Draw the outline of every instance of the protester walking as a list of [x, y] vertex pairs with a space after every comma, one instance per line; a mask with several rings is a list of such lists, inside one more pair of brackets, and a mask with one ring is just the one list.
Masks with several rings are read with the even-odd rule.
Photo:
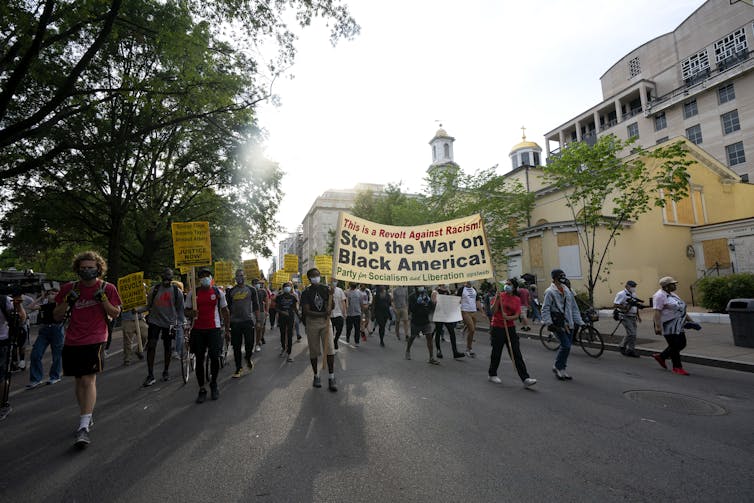
[[689, 328], [700, 329], [701, 327], [688, 316], [685, 303], [676, 293], [678, 283], [673, 277], [667, 276], [659, 280], [660, 289], [653, 295], [654, 323], [655, 335], [663, 335], [668, 345], [664, 352], [652, 354], [654, 358], [662, 368], [667, 369], [666, 360], [670, 357], [672, 364], [672, 372], [679, 375], [689, 375], [682, 365], [680, 352], [686, 347], [687, 342], [684, 329]]
[[551, 332], [555, 333], [560, 343], [552, 371], [559, 380], [569, 380], [573, 378], [566, 372], [567, 362], [575, 331], [583, 322], [573, 292], [568, 286], [568, 280], [564, 271], [560, 269], [553, 269], [551, 273], [552, 283], [545, 293], [542, 308], [542, 323], [546, 325]]

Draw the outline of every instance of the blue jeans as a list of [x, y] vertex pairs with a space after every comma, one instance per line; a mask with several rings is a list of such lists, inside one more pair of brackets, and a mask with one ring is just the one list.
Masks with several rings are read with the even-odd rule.
[[50, 324], [40, 326], [39, 332], [31, 352], [30, 382], [41, 382], [44, 377], [44, 372], [42, 364], [43, 357], [48, 345], [51, 347], [52, 357], [52, 362], [49, 374], [50, 379], [60, 379], [62, 371], [62, 352], [64, 341], [64, 334], [62, 324]]
[[555, 368], [559, 370], [565, 370], [567, 365], [567, 361], [571, 348], [573, 336], [573, 331], [566, 329], [557, 329], [556, 334], [557, 337], [560, 342], [560, 346], [557, 352], [555, 362]]

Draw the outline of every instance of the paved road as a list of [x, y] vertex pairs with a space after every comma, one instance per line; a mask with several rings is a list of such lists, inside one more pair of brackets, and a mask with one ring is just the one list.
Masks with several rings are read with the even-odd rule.
[[[754, 458], [754, 388], [751, 374], [689, 364], [690, 378], [662, 371], [651, 358], [627, 359], [611, 351], [594, 360], [575, 347], [569, 366], [573, 382], [557, 382], [550, 370], [554, 356], [534, 340], [521, 340], [530, 373], [540, 381], [532, 391], [523, 389], [506, 356], [501, 365], [502, 386], [486, 382], [489, 357], [488, 334], [478, 335], [478, 359], [462, 361], [445, 360], [439, 367], [426, 364], [424, 340], [416, 341], [413, 361], [403, 360], [403, 348], [392, 338], [383, 349], [371, 338], [366, 347], [341, 349], [338, 358], [339, 393], [313, 388], [304, 343], [295, 345], [293, 364], [281, 362], [269, 341], [252, 375], [233, 381], [227, 366], [222, 374], [220, 401], [195, 405], [196, 383], [182, 386], [178, 379], [144, 390], [140, 385], [145, 373], [143, 365], [108, 369], [101, 377], [91, 445], [83, 453], [71, 448], [78, 416], [70, 380], [14, 395], [14, 411], [0, 426], [0, 493], [4, 502], [133, 502], [174, 501], [259, 502], [553, 501], [751, 501], [754, 488], [751, 463]], [[630, 391], [639, 391], [640, 401], [625, 398]], [[114, 357], [107, 361], [114, 366], [121, 359]]]

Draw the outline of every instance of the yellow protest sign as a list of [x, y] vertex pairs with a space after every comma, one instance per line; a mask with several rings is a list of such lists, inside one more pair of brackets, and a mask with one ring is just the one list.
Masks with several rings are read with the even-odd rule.
[[450, 282], [459, 283], [493, 277], [493, 266], [481, 215], [477, 214], [449, 221], [409, 227], [401, 227], [378, 224], [341, 212], [336, 235], [335, 252], [335, 279], [370, 284], [399, 285], [424, 285]]
[[255, 278], [259, 279], [261, 276], [261, 271], [259, 268], [257, 259], [248, 259], [243, 261], [243, 267], [245, 276], [248, 281]]
[[216, 285], [221, 285], [225, 286], [232, 285], [235, 283], [234, 277], [233, 262], [223, 262], [219, 261], [214, 263], [214, 277]]
[[324, 275], [331, 275], [332, 273], [333, 255], [318, 255], [314, 257], [315, 267]]
[[175, 266], [181, 268], [186, 267], [211, 266], [211, 250], [209, 222], [174, 222], [172, 225], [172, 235], [174, 251]]
[[294, 254], [284, 254], [284, 265], [283, 270], [288, 273], [298, 273], [298, 256]]
[[118, 292], [121, 298], [123, 311], [126, 311], [147, 305], [147, 297], [143, 279], [143, 272], [137, 272], [118, 279]]

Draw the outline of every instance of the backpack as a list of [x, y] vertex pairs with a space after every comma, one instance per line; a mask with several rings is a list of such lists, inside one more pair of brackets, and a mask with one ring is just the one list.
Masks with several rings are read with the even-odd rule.
[[[158, 284], [152, 288], [151, 294], [147, 304], [147, 308], [149, 311], [152, 307], [157, 294], [157, 291], [160, 285]], [[183, 295], [182, 293], [176, 284], [172, 284], [173, 289], [174, 305], [177, 312], [177, 303], [178, 295]]]

